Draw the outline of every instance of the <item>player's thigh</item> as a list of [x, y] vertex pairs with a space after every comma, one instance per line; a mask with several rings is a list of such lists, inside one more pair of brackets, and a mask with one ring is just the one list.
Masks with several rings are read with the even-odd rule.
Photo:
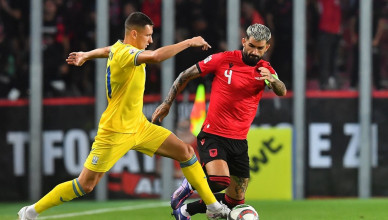
[[207, 163], [206, 162], [205, 168], [207, 175], [224, 176], [229, 176], [230, 174], [228, 165], [225, 160], [219, 159], [215, 160], [213, 160]]
[[96, 173], [106, 172], [124, 155], [133, 147], [135, 143], [134, 134], [127, 134], [117, 133], [100, 129], [96, 137], [91, 150], [84, 164], [84, 167], [91, 171], [98, 172]]
[[249, 178], [250, 176], [249, 158], [247, 141], [245, 140], [229, 140], [227, 141], [230, 142], [225, 144], [227, 150], [228, 160], [227, 162], [229, 167], [229, 171], [231, 176], [236, 176], [245, 178]]
[[221, 137], [206, 133], [201, 131], [197, 137], [197, 147], [200, 158], [201, 164], [204, 165], [204, 169], [207, 175], [226, 176], [230, 176], [228, 161], [228, 156], [225, 150], [226, 145], [222, 142], [223, 138]]
[[226, 190], [225, 191], [225, 192], [229, 197], [234, 199], [237, 200], [242, 200], [245, 198], [245, 194], [248, 186], [249, 178], [234, 176], [235, 175], [231, 175], [231, 180], [230, 184]]
[[138, 143], [133, 149], [151, 156], [156, 153], [156, 154], [167, 157], [177, 160], [181, 162], [190, 159], [194, 153], [194, 151], [191, 146], [178, 139], [175, 135], [165, 128], [151, 123], [146, 121], [137, 135], [136, 139]]
[[180, 162], [183, 162], [188, 160], [193, 157], [194, 153], [194, 149], [188, 144], [184, 143], [183, 141], [178, 138], [177, 138], [175, 134], [171, 133], [156, 151], [156, 154], [174, 159]]

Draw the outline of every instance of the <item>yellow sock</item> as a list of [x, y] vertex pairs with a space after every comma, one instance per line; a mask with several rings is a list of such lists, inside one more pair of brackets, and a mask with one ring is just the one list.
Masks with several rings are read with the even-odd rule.
[[78, 181], [78, 179], [73, 179], [75, 180], [65, 182], [58, 185], [52, 190], [48, 193], [36, 203], [35, 204], [35, 209], [37, 213], [40, 213], [50, 208], [55, 206], [60, 205], [64, 202], [66, 202], [78, 197], [85, 195], [85, 194], [81, 186]]
[[202, 199], [206, 205], [209, 205], [214, 203], [217, 202], [217, 201], [209, 186], [207, 181], [206, 176], [201, 166], [197, 160], [195, 153], [192, 158], [187, 161], [183, 162], [180, 163], [181, 168], [183, 172], [183, 173], [190, 184], [195, 188]]

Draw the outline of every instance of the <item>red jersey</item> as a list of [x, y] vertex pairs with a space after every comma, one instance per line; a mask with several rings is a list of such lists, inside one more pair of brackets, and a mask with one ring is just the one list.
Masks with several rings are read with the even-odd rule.
[[341, 30], [341, 9], [340, 0], [319, 0], [319, 7], [321, 15], [320, 14], [321, 17], [319, 23], [319, 29], [322, 31], [328, 32], [334, 34], [339, 34]]
[[202, 77], [212, 72], [215, 75], [212, 84], [209, 107], [206, 119], [203, 124], [202, 131], [228, 138], [237, 139], [246, 139], [250, 126], [256, 114], [261, 97], [266, 85], [264, 81], [257, 78], [261, 76], [257, 69], [260, 67], [265, 67], [269, 69], [271, 73], [276, 75], [275, 71], [266, 60], [260, 60], [255, 67], [250, 66], [245, 64], [242, 59], [242, 50], [236, 50], [211, 55], [204, 60], [199, 62], [197, 65]]

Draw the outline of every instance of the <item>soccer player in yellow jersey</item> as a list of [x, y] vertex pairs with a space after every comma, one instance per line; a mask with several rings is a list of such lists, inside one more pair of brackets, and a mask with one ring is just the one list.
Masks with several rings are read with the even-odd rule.
[[106, 93], [108, 101], [108, 105], [100, 120], [98, 132], [89, 155], [84, 164], [84, 168], [78, 178], [58, 185], [51, 191], [33, 205], [23, 207], [18, 213], [19, 219], [36, 219], [39, 214], [50, 208], [84, 195], [92, 191], [103, 175], [125, 154], [132, 149], [152, 156], [156, 154], [171, 158], [179, 161], [183, 172], [188, 181], [197, 191], [207, 206], [207, 215], [209, 219], [225, 218], [230, 211], [227, 207], [216, 200], [209, 187], [204, 173], [196, 157], [193, 149], [190, 145], [183, 142], [168, 130], [164, 128], [151, 123], [147, 120], [142, 111], [143, 105], [143, 95], [145, 87], [145, 63], [157, 63], [169, 58], [189, 47], [201, 47], [205, 50], [211, 46], [201, 37], [196, 37], [171, 45], [163, 47], [153, 51], [144, 49], [152, 42], [153, 23], [149, 17], [142, 13], [136, 12], [129, 15], [125, 22], [125, 36], [123, 41], [117, 41], [113, 46], [97, 49], [87, 52], [72, 52], [66, 61], [71, 65], [81, 66], [85, 61], [95, 58], [108, 58], [106, 72]]

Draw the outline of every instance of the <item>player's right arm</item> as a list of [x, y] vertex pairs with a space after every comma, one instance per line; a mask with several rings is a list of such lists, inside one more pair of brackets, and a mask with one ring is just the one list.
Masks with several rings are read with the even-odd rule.
[[70, 65], [81, 66], [88, 60], [94, 59], [97, 58], [107, 58], [109, 55], [110, 50], [111, 46], [109, 46], [107, 47], [95, 49], [87, 52], [81, 52], [83, 51], [77, 52], [71, 52], [66, 60], [66, 62]]
[[152, 116], [152, 122], [155, 123], [159, 118], [159, 122], [163, 122], [161, 121], [168, 115], [169, 111], [170, 108], [177, 95], [186, 87], [187, 83], [193, 79], [200, 77], [200, 72], [197, 66], [198, 65], [194, 65], [189, 68], [180, 73], [180, 74], [174, 82], [167, 96], [161, 105], [158, 106], [154, 112]]
[[208, 49], [212, 47], [201, 37], [199, 35], [198, 37], [194, 37], [190, 39], [185, 40], [178, 43], [162, 47], [155, 50], [146, 50], [138, 55], [136, 62], [137, 64], [146, 63], [158, 63], [163, 61], [174, 56], [180, 52], [190, 47], [202, 47], [203, 51]]

